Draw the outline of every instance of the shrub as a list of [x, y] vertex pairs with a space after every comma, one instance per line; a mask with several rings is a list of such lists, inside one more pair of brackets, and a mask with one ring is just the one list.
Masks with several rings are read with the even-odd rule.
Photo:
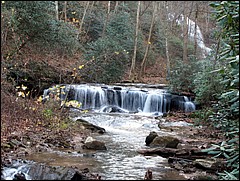
[[188, 92], [193, 93], [194, 87], [193, 80], [194, 82], [194, 73], [198, 71], [197, 63], [196, 59], [193, 57], [189, 57], [189, 62], [188, 64], [184, 64], [182, 61], [182, 60], [177, 59], [173, 64], [170, 73], [170, 79], [169, 83], [170, 83], [169, 89], [173, 92]]

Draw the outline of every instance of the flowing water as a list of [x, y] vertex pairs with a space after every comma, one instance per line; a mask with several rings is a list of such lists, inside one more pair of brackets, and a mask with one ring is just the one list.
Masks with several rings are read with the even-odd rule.
[[[100, 172], [104, 179], [109, 180], [113, 179], [114, 180], [143, 180], [145, 173], [150, 168], [153, 172], [153, 179], [166, 179], [166, 177], [169, 177], [169, 172], [174, 172], [174, 170], [170, 168], [167, 162], [167, 159], [156, 155], [149, 156], [145, 156], [138, 153], [137, 152], [138, 149], [146, 148], [145, 143], [146, 136], [148, 136], [151, 131], [156, 131], [160, 135], [174, 135], [177, 133], [171, 133], [165, 132], [160, 130], [157, 125], [158, 121], [154, 117], [150, 117], [135, 115], [122, 115], [116, 114], [112, 115], [108, 114], [101, 115], [103, 114], [87, 115], [87, 114], [80, 117], [90, 122], [97, 125], [105, 128], [107, 133], [103, 135], [97, 136], [95, 138], [102, 141], [106, 143], [107, 151], [99, 151], [95, 153], [95, 156], [99, 162], [99, 166], [92, 169], [96, 172]], [[172, 179], [183, 178], [180, 174], [175, 173]]]
[[[199, 26], [192, 20], [191, 19], [187, 17], [188, 30], [188, 34], [189, 38], [193, 43], [196, 37], [197, 46], [200, 48], [202, 52], [203, 58], [205, 58], [211, 53], [212, 49], [206, 46], [204, 42], [204, 38]], [[169, 13], [168, 15], [168, 19], [171, 21], [175, 20], [177, 24], [182, 26], [183, 29], [184, 20], [184, 16], [182, 14], [177, 17], [174, 16], [176, 16], [175, 13]]]
[[[82, 168], [89, 168], [90, 172], [100, 174], [103, 180], [143, 180], [145, 173], [148, 169], [152, 170], [154, 180], [184, 180], [185, 178], [181, 173], [169, 167], [167, 158], [156, 155], [147, 156], [139, 154], [136, 150], [146, 148], [145, 140], [151, 131], [155, 131], [160, 135], [171, 135], [176, 136], [177, 132], [169, 132], [165, 130], [160, 130], [158, 126], [158, 120], [155, 118], [156, 112], [161, 115], [172, 108], [173, 106], [187, 111], [191, 111], [195, 109], [194, 104], [185, 96], [172, 96], [163, 90], [150, 91], [136, 90], [121, 88], [110, 88], [95, 86], [75, 85], [73, 91], [70, 96], [77, 100], [81, 100], [84, 108], [90, 108], [95, 110], [94, 112], [81, 114], [73, 119], [74, 120], [81, 118], [91, 123], [99, 126], [105, 128], [106, 132], [104, 135], [94, 134], [90, 135], [94, 138], [105, 143], [107, 150], [87, 151], [86, 153], [70, 152], [66, 150], [60, 150], [36, 154], [27, 156], [27, 159], [42, 163], [46, 163], [53, 166], [76, 166]], [[28, 175], [27, 163], [22, 163], [14, 170], [11, 168], [4, 169], [4, 178], [11, 178], [14, 172], [21, 171]], [[113, 112], [104, 110], [101, 106], [104, 101], [104, 107], [115, 106], [119, 108]], [[170, 126], [189, 126], [189, 124], [180, 122]], [[31, 174], [27, 177], [31, 179]], [[137, 110], [137, 112], [132, 112]]]

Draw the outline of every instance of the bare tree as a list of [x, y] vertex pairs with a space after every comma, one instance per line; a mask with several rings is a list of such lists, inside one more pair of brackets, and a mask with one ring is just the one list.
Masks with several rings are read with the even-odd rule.
[[87, 1], [85, 6], [84, 7], [84, 11], [80, 24], [79, 32], [81, 33], [84, 20], [84, 19], [86, 15], [86, 14], [90, 1]]
[[188, 23], [189, 25], [188, 20], [189, 18], [187, 16], [187, 1], [184, 1], [184, 11], [183, 16], [184, 20], [183, 31], [183, 61], [184, 63], [188, 63]]
[[93, 7], [95, 3], [95, 1], [92, 1], [92, 3], [89, 9], [89, 14], [91, 14], [93, 9]]
[[106, 36], [105, 35], [105, 33], [107, 25], [109, 19], [110, 9], [111, 5], [111, 1], [108, 1], [108, 8], [106, 20], [104, 24], [103, 30], [102, 33], [102, 37]]
[[197, 56], [197, 48], [198, 44], [197, 43], [197, 30], [198, 16], [198, 2], [196, 1], [195, 3], [196, 7], [195, 16], [195, 20], [194, 35], [194, 54], [196, 58]]
[[144, 56], [144, 57], [141, 64], [140, 68], [140, 72], [139, 73], [138, 78], [141, 78], [142, 76], [145, 72], [146, 65], [148, 52], [149, 52], [149, 49], [151, 42], [152, 31], [154, 23], [156, 11], [157, 10], [157, 6], [155, 1], [152, 2], [153, 7], [153, 11], [151, 21], [150, 30], [149, 28], [149, 33], [148, 37], [146, 50]]
[[58, 1], [55, 1], [55, 5], [56, 15], [56, 19], [59, 20], [58, 6]]
[[169, 10], [168, 5], [169, 7], [168, 2], [169, 1], [165, 1], [164, 5], [165, 9], [164, 7], [165, 11], [165, 29], [164, 27], [165, 33], [164, 32], [165, 36], [165, 51], [166, 53], [167, 67], [166, 73], [167, 79], [170, 73], [170, 62], [169, 53], [168, 38], [170, 29], [172, 29], [172, 23], [171, 21], [171, 26], [169, 29], [168, 24], [168, 13], [169, 15], [168, 8]]
[[[95, 1], [92, 1], [92, 3], [90, 7], [89, 8], [88, 14], [91, 14], [94, 8]], [[85, 37], [87, 37], [87, 35], [91, 26], [91, 19], [88, 23], [85, 34]]]
[[64, 1], [64, 21], [67, 22], [67, 1]]
[[135, 74], [135, 70], [136, 56], [137, 49], [138, 33], [139, 21], [139, 17], [140, 11], [141, 1], [136, 2], [138, 3], [137, 8], [136, 24], [135, 32], [134, 47], [134, 53], [132, 58], [132, 62], [130, 71], [129, 76], [130, 79], [134, 79]]
[[114, 9], [114, 13], [117, 13], [119, 1], [116, 1], [115, 8]]

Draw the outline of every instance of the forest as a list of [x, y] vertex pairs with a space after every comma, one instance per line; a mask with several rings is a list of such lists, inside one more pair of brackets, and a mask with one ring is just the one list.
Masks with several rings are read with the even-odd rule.
[[[12, 140], [22, 141], [24, 135], [33, 134], [47, 134], [47, 130], [51, 130], [53, 135], [68, 134], [73, 124], [69, 119], [70, 106], [79, 108], [81, 103], [75, 104], [66, 99], [61, 102], [58, 97], [60, 93], [58, 85], [68, 84], [73, 85], [90, 83], [95, 84], [112, 84], [117, 83], [165, 85], [171, 94], [190, 96], [196, 106], [196, 110], [188, 114], [194, 124], [211, 128], [211, 134], [220, 134], [222, 140], [202, 150], [212, 158], [221, 158], [224, 162], [224, 168], [216, 171], [217, 179], [224, 180], [239, 180], [239, 1], [1, 1], [1, 168], [5, 166], [8, 159], [21, 150], [21, 144], [13, 143]], [[53, 86], [56, 88], [56, 96], [46, 101], [43, 96], [44, 90]]]

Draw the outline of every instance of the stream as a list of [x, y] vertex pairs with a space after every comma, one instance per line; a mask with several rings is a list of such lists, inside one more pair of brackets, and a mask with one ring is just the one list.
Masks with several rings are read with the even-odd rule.
[[[145, 173], [148, 169], [152, 170], [155, 179], [165, 179], [169, 172], [173, 172], [175, 171], [168, 167], [167, 159], [159, 156], [144, 156], [137, 153], [136, 150], [142, 148], [146, 148], [145, 143], [146, 136], [152, 131], [156, 131], [160, 135], [167, 135], [171, 134], [173, 135], [176, 133], [168, 133], [160, 130], [157, 126], [157, 120], [150, 117], [130, 115], [106, 115], [97, 114], [93, 115], [86, 115], [80, 116], [90, 122], [106, 129], [107, 134], [96, 136], [96, 139], [102, 141], [106, 143], [107, 151], [99, 151], [95, 153], [95, 158], [100, 162], [92, 168], [94, 172], [98, 172], [102, 174], [103, 179], [110, 180], [140, 180], [144, 178]], [[182, 177], [180, 175], [175, 173], [173, 177], [179, 176], [180, 179]], [[176, 177], [171, 179], [177, 179]]]
[[[45, 163], [52, 166], [76, 166], [89, 169], [93, 173], [98, 173], [101, 177], [102, 180], [143, 180], [145, 174], [148, 169], [152, 170], [153, 178], [155, 180], [186, 180], [184, 174], [170, 167], [168, 163], [168, 159], [157, 155], [145, 156], [136, 152], [138, 149], [147, 148], [144, 141], [151, 131], [155, 131], [160, 135], [168, 135], [177, 136], [178, 132], [172, 132], [167, 129], [161, 129], [157, 126], [159, 121], [154, 114], [149, 111], [153, 107], [149, 101], [150, 106], [146, 105], [142, 105], [142, 110], [147, 110], [146, 112], [130, 113], [126, 112], [122, 113], [116, 112], [102, 112], [103, 108], [93, 112], [83, 113], [72, 119], [74, 120], [81, 118], [93, 124], [101, 127], [105, 129], [107, 132], [101, 135], [94, 133], [91, 136], [95, 139], [104, 142], [108, 150], [87, 150], [85, 154], [67, 150], [57, 150], [29, 155], [26, 159], [39, 163]], [[27, 179], [31, 180], [32, 177], [29, 172], [29, 162], [18, 162], [17, 166], [3, 168], [3, 178], [13, 180], [13, 173], [16, 173], [20, 171], [27, 175]], [[182, 127], [182, 128], [191, 126], [191, 124], [184, 122], [175, 122], [175, 125], [164, 123], [166, 127]], [[161, 100], [161, 108], [158, 109], [166, 111], [168, 106], [164, 105], [163, 99], [155, 98]], [[175, 129], [180, 131], [179, 133], [183, 133], [181, 129]], [[141, 91], [141, 96], [145, 97]], [[126, 104], [122, 100], [122, 105]], [[144, 101], [148, 100], [148, 96]], [[186, 97], [182, 100], [186, 101]], [[166, 98], [165, 100], [165, 104], [167, 104]], [[159, 115], [163, 115], [161, 111]], [[192, 106], [193, 102], [189, 105]], [[123, 109], [116, 103], [121, 109]], [[127, 108], [129, 105], [125, 105]]]

